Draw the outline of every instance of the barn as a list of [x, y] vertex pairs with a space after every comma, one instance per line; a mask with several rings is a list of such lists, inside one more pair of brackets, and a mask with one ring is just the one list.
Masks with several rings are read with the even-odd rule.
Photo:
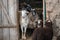
[[58, 40], [56, 39], [60, 37], [60, 0], [0, 0], [0, 40], [21, 40], [22, 31], [21, 30], [21, 23], [20, 25], [21, 19], [21, 9], [23, 6], [22, 7], [23, 3], [24, 2], [30, 5], [33, 10], [34, 8], [36, 12], [35, 16], [31, 16], [31, 13], [30, 13], [29, 17], [31, 17], [31, 19], [26, 31], [26, 34], [27, 40], [31, 40], [31, 37], [33, 32], [37, 27], [37, 23], [36, 25], [37, 22], [35, 21], [39, 19], [43, 21], [43, 27], [44, 25], [46, 20], [49, 19], [53, 22], [53, 26], [52, 24], [53, 28], [53, 31], [54, 35], [52, 40]]

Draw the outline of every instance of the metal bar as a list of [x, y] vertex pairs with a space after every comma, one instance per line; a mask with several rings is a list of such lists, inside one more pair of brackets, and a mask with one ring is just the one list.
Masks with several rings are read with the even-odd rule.
[[43, 0], [43, 27], [45, 27], [46, 15], [46, 0]]

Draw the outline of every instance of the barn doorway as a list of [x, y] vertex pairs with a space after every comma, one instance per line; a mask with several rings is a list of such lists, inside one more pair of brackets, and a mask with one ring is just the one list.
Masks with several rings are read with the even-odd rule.
[[[43, 20], [43, 0], [18, 0], [19, 5], [17, 6], [20, 8], [18, 8], [20, 12], [22, 6], [20, 5], [24, 2], [25, 2], [29, 4], [30, 6], [31, 4], [31, 6], [34, 10], [35, 8], [38, 15], [39, 19]], [[32, 36], [32, 34], [36, 27], [34, 28], [32, 28], [28, 27], [27, 30], [27, 34], [26, 32], [27, 36], [27, 39]], [[21, 29], [19, 24], [19, 29], [20, 37], [21, 39]]]

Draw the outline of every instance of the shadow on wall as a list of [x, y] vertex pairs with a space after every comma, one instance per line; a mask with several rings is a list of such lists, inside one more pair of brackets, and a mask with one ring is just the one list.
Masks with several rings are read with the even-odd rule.
[[58, 36], [59, 28], [56, 24], [56, 20], [54, 18], [53, 23], [53, 34], [54, 36]]

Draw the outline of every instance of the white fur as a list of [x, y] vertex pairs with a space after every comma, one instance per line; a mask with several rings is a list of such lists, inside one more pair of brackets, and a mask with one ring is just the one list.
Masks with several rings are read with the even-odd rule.
[[[21, 13], [22, 14], [21, 17], [21, 30], [23, 35], [23, 32], [26, 33], [26, 30], [28, 26], [29, 20], [28, 15], [25, 13], [29, 13], [25, 10], [22, 10]], [[23, 29], [24, 27], [24, 31]], [[24, 35], [25, 35], [25, 34], [24, 33]]]

